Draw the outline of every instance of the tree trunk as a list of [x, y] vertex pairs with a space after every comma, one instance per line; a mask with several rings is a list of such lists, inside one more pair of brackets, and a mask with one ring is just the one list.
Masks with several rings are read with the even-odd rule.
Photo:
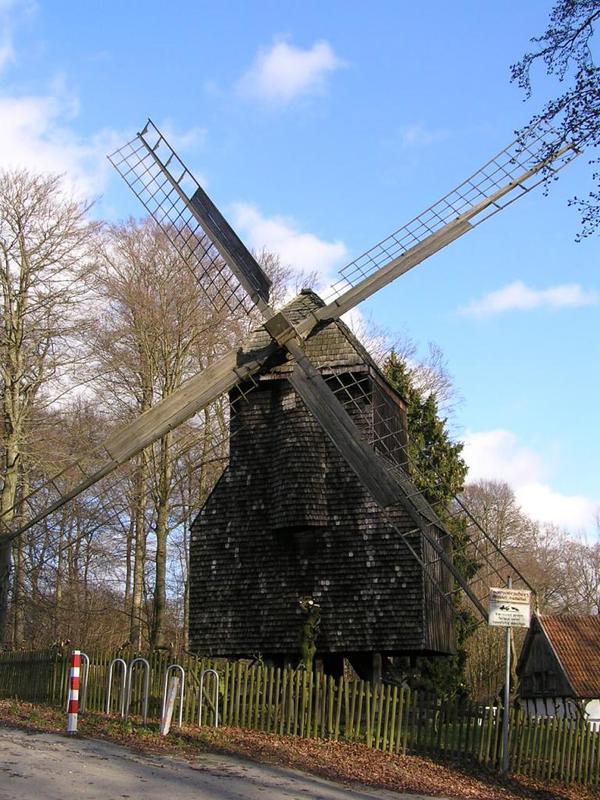
[[153, 648], [165, 646], [166, 579], [167, 559], [168, 516], [172, 471], [172, 462], [168, 450], [172, 439], [171, 434], [167, 434], [160, 440], [160, 449], [158, 479], [158, 484], [156, 494], [156, 571], [153, 604], [153, 623], [151, 637], [151, 644]]
[[64, 544], [64, 528], [62, 522], [64, 515], [61, 515], [61, 523], [58, 536], [57, 547], [57, 562], [55, 583], [54, 592], [54, 628], [58, 640], [62, 638], [62, 632], [60, 629], [60, 612], [62, 604], [62, 597], [65, 549]]
[[146, 523], [145, 516], [147, 473], [147, 454], [145, 450], [139, 455], [134, 477], [133, 510], [134, 524], [134, 555], [131, 599], [130, 636], [131, 644], [138, 650], [142, 650], [142, 618], [144, 602], [144, 574], [146, 559]]
[[124, 593], [124, 609], [126, 614], [130, 608], [131, 601], [132, 579], [132, 560], [135, 536], [135, 519], [133, 514], [131, 514], [126, 540], [126, 551], [125, 555], [126, 565], [126, 571]]
[[[24, 567], [23, 536], [22, 534], [13, 541], [13, 558], [14, 568], [12, 608], [13, 614], [12, 646], [15, 650], [23, 645], [24, 637], [25, 572]], [[30, 489], [28, 476], [26, 472], [21, 477], [21, 499], [28, 496]], [[19, 515], [20, 522], [26, 518], [26, 505], [22, 500]]]
[[9, 532], [15, 515], [14, 507], [17, 495], [19, 467], [19, 450], [17, 444], [17, 436], [13, 433], [9, 433], [5, 447], [6, 463], [3, 487], [0, 496], [0, 515], [2, 522], [0, 529], [0, 648], [8, 644], [8, 602], [10, 590], [12, 559], [12, 541], [2, 535]]
[[24, 593], [23, 589], [24, 577], [23, 564], [22, 541], [21, 534], [13, 543], [13, 560], [14, 570], [12, 600], [12, 645], [13, 649], [17, 649], [22, 646], [24, 635], [24, 616], [23, 611]]

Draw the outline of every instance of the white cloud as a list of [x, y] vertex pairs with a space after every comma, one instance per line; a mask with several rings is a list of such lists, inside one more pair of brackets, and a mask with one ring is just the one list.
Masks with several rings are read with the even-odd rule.
[[332, 278], [335, 271], [347, 256], [347, 249], [343, 242], [339, 241], [328, 242], [310, 233], [300, 231], [295, 221], [287, 217], [278, 216], [264, 217], [254, 205], [246, 203], [237, 203], [232, 206], [232, 215], [234, 227], [241, 232], [248, 245], [258, 252], [264, 248], [278, 253], [284, 265], [288, 265], [300, 272], [317, 272], [321, 285], [326, 285]]
[[[26, 168], [33, 173], [64, 175], [65, 187], [79, 197], [93, 197], [102, 192], [113, 169], [106, 155], [134, 137], [132, 131], [119, 131], [109, 128], [97, 130], [87, 135], [77, 133], [75, 123], [80, 111], [79, 98], [68, 90], [65, 76], [59, 75], [49, 82], [47, 91], [37, 94], [0, 93], [0, 169]], [[16, 23], [35, 14], [38, 6], [31, 0], [0, 0], [0, 68], [7, 63], [7, 59], [20, 60], [19, 51], [15, 54], [12, 42], [12, 32]], [[207, 131], [202, 128], [178, 129], [167, 119], [161, 126], [176, 149], [188, 150], [204, 145]]]
[[328, 42], [321, 39], [308, 49], [299, 48], [284, 41], [277, 41], [268, 49], [261, 49], [247, 71], [238, 82], [238, 91], [246, 97], [259, 99], [267, 102], [284, 105], [301, 95], [321, 92], [324, 88], [326, 75], [344, 66], [344, 62], [339, 59]]
[[44, 95], [0, 96], [0, 118], [3, 122], [0, 128], [0, 168], [26, 168], [33, 172], [48, 173], [64, 173], [67, 182], [79, 195], [90, 195], [98, 193], [104, 186], [110, 166], [105, 156], [118, 143], [124, 140], [122, 135], [110, 130], [99, 131], [89, 137], [78, 136], [68, 125], [76, 113], [77, 101], [55, 86], [55, 90]]
[[492, 292], [473, 302], [459, 311], [462, 315], [482, 318], [509, 311], [518, 310], [530, 310], [538, 308], [546, 308], [554, 310], [564, 308], [572, 308], [598, 304], [600, 296], [596, 291], [583, 289], [579, 284], [564, 284], [542, 289], [533, 289], [527, 286], [521, 281], [516, 281], [502, 288]]
[[516, 492], [517, 499], [522, 508], [532, 517], [545, 522], [553, 522], [574, 532], [583, 529], [589, 529], [593, 526], [600, 503], [579, 495], [564, 495], [541, 483], [532, 483], [520, 487]]
[[508, 482], [515, 488], [528, 482], [539, 478], [542, 472], [542, 463], [540, 458], [533, 450], [519, 445], [515, 434], [506, 430], [499, 429], [490, 431], [469, 433], [465, 440], [464, 455], [469, 467], [469, 480], [477, 480], [487, 478], [492, 478]]
[[[65, 88], [65, 81], [61, 77], [53, 82], [47, 93], [36, 95], [0, 95], [0, 169], [25, 168], [34, 173], [63, 174], [66, 187], [80, 197], [94, 197], [102, 192], [114, 171], [106, 156], [135, 136], [132, 131], [119, 131], [109, 128], [98, 130], [87, 136], [75, 132], [74, 123], [79, 113], [79, 99]], [[206, 139], [206, 130], [202, 128], [178, 129], [168, 120], [158, 125], [171, 144], [180, 152], [202, 147]]]
[[14, 29], [19, 22], [33, 15], [37, 10], [37, 5], [31, 0], [0, 0], [0, 71], [16, 61], [14, 45], [13, 44], [13, 35]]
[[419, 122], [401, 128], [400, 133], [400, 142], [403, 148], [411, 148], [427, 146], [445, 138], [446, 134], [441, 131], [428, 130], [423, 124]]
[[472, 481], [483, 479], [494, 479], [507, 482], [514, 489], [517, 500], [526, 514], [536, 520], [555, 523], [575, 532], [581, 529], [589, 529], [593, 527], [596, 513], [600, 507], [600, 499], [595, 500], [581, 495], [567, 495], [554, 490], [547, 482], [547, 460], [530, 448], [520, 444], [515, 434], [501, 429], [482, 432], [471, 432], [466, 436], [463, 454], [469, 467], [468, 480]]

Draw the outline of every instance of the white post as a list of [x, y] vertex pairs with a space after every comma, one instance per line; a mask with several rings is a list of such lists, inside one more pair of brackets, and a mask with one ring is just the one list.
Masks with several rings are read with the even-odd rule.
[[169, 678], [172, 673], [179, 672], [181, 681], [179, 699], [179, 710], [178, 723], [179, 727], [182, 727], [183, 720], [184, 698], [185, 676], [185, 671], [182, 666], [175, 664], [171, 664], [167, 669], [165, 675], [163, 694], [163, 698], [161, 714], [161, 720], [165, 717], [169, 687]]
[[168, 691], [165, 698], [160, 727], [160, 734], [165, 737], [169, 732], [171, 724], [174, 707], [178, 691], [180, 680], [179, 676], [174, 675], [170, 678]]

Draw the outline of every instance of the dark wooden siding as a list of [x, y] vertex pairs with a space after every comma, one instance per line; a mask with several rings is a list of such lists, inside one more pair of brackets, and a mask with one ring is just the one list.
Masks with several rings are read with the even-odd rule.
[[[425, 583], [420, 567], [285, 380], [263, 380], [233, 417], [230, 464], [192, 527], [190, 611], [190, 644], [195, 651], [226, 656], [296, 654], [303, 617], [297, 603], [300, 596], [309, 595], [322, 605], [319, 651], [325, 653], [361, 652], [407, 653], [452, 651], [451, 614]], [[405, 531], [414, 530], [414, 524], [404, 509], [393, 512], [396, 523]], [[410, 536], [412, 546], [423, 555], [422, 535], [415, 531]], [[364, 426], [365, 416], [357, 413], [356, 422]]]
[[568, 697], [573, 695], [573, 691], [547, 639], [536, 620], [534, 618], [526, 644], [527, 650], [524, 658], [519, 665], [518, 673], [520, 682], [519, 693], [522, 698]]

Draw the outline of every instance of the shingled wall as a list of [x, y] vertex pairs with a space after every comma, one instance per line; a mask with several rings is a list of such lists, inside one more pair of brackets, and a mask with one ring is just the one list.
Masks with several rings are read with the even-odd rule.
[[[318, 642], [319, 653], [369, 653], [396, 654], [453, 651], [451, 614], [425, 580], [418, 563], [285, 379], [286, 364], [273, 367], [249, 394], [247, 401], [237, 403], [231, 421], [232, 437], [229, 465], [192, 526], [190, 576], [190, 641], [193, 651], [216, 656], [295, 656], [304, 619], [298, 604], [299, 597], [310, 595], [321, 605], [321, 627]], [[361, 373], [375, 389], [382, 379], [374, 364], [342, 324], [332, 323], [310, 339], [306, 351], [323, 372]], [[416, 525], [406, 509], [394, 509], [393, 518], [403, 531], [413, 530]], [[369, 404], [364, 400], [362, 412], [355, 408], [351, 412], [360, 426], [369, 425]], [[410, 536], [411, 546], [423, 557], [424, 549], [420, 532]], [[397, 398], [398, 431], [403, 428], [403, 402]], [[302, 315], [314, 296], [303, 296], [297, 301]]]

